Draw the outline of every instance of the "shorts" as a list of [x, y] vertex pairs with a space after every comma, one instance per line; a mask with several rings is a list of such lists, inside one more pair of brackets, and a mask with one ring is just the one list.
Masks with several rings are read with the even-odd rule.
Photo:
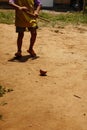
[[17, 33], [27, 31], [25, 30], [31, 31], [35, 29], [38, 29], [38, 26], [34, 27], [16, 27], [16, 31]]

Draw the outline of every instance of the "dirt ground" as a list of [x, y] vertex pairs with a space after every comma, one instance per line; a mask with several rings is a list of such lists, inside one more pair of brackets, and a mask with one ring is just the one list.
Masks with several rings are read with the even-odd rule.
[[[37, 39], [34, 48], [38, 56], [38, 59], [32, 59], [26, 51], [28, 49], [30, 34], [27, 32], [25, 32], [25, 36], [23, 42], [23, 49], [22, 51], [23, 57], [19, 60], [14, 59], [14, 54], [16, 51], [16, 42], [17, 34], [15, 33], [15, 29], [14, 25], [0, 24], [0, 85], [1, 85], [7, 88], [12, 88], [14, 91], [7, 93], [2, 97], [0, 97], [0, 115], [2, 115], [2, 120], [0, 120], [0, 130], [87, 130], [87, 27], [81, 25], [75, 26], [69, 25], [62, 28], [59, 26], [55, 28], [49, 27], [39, 27], [38, 32]], [[40, 68], [47, 71], [47, 76], [40, 76], [39, 72]]]

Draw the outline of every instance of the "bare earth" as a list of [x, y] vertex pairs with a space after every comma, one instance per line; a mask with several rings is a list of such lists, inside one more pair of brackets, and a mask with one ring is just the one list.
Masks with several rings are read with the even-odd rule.
[[[7, 88], [12, 88], [14, 91], [7, 93], [2, 97], [0, 99], [0, 115], [2, 115], [2, 120], [0, 120], [0, 130], [87, 130], [87, 27], [79, 25], [78, 27], [73, 26], [69, 25], [63, 28], [59, 27], [54, 28], [46, 27], [39, 27], [38, 32], [36, 43], [34, 48], [39, 57], [40, 58], [34, 59], [30, 58], [26, 50], [28, 49], [30, 34], [26, 31], [23, 43], [23, 56], [21, 60], [16, 60], [13, 58], [16, 51], [16, 42], [17, 34], [15, 33], [15, 29], [14, 25], [0, 24], [0, 85], [1, 85]], [[39, 76], [39, 69], [47, 70], [47, 76]]]

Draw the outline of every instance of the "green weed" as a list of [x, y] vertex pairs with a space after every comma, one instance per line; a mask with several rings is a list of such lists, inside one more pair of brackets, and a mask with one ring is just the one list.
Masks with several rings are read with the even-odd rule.
[[13, 89], [8, 88], [7, 90], [4, 86], [3, 88], [0, 84], [0, 97], [4, 97], [3, 96], [5, 93], [13, 91]]
[[[41, 22], [43, 26], [45, 22], [47, 23], [45, 25], [49, 24], [50, 25], [54, 25], [59, 23], [57, 22], [60, 22], [66, 24], [87, 24], [87, 13], [84, 13], [84, 14], [81, 12], [76, 12], [70, 13], [72, 12], [62, 13], [52, 13], [52, 10], [50, 14], [50, 11], [42, 11], [40, 14], [41, 17], [48, 20], [49, 21], [48, 24], [45, 20], [41, 20], [40, 22]], [[0, 23], [13, 24], [15, 19], [15, 11], [13, 10], [0, 10]]]
[[0, 23], [11, 24], [15, 23], [14, 22], [14, 19], [15, 15], [13, 10], [8, 11], [10, 10], [1, 10], [0, 13]]

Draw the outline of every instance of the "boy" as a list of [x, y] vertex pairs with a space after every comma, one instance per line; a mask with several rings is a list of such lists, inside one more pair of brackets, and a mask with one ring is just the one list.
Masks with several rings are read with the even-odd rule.
[[[24, 34], [25, 29], [26, 31], [26, 27], [27, 27], [31, 34], [30, 43], [29, 49], [27, 50], [28, 54], [29, 52], [31, 56], [34, 57], [36, 56], [36, 54], [33, 49], [34, 44], [36, 39], [37, 34], [37, 30], [38, 26], [37, 25], [36, 18], [38, 17], [41, 6], [41, 4], [40, 0], [9, 0], [10, 5], [12, 5], [16, 10], [15, 20], [16, 32], [18, 33], [17, 44], [17, 53], [15, 53], [16, 58], [17, 57], [21, 57], [22, 55], [22, 42]], [[35, 8], [36, 6], [36, 10]]]

